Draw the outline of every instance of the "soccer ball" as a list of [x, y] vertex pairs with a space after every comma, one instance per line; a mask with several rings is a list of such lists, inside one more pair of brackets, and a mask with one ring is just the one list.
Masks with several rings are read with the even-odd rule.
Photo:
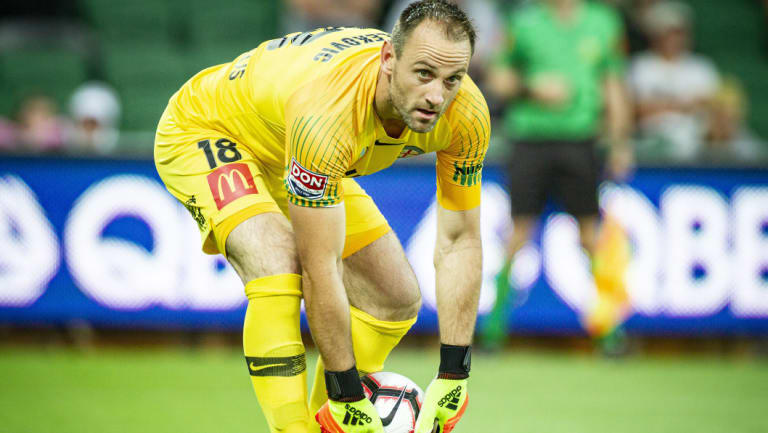
[[414, 382], [405, 376], [391, 372], [376, 372], [364, 376], [361, 380], [367, 398], [372, 402], [380, 417], [386, 433], [412, 433], [423, 401], [423, 390]]

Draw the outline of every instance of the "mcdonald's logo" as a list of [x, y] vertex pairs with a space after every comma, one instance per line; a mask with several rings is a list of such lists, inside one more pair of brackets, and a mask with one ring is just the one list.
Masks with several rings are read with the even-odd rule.
[[232, 163], [219, 167], [207, 176], [208, 183], [218, 210], [240, 197], [250, 194], [259, 194], [249, 168], [246, 163]]

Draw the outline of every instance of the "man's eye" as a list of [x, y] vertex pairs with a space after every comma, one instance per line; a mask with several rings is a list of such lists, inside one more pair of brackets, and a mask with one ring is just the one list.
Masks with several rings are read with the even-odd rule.
[[424, 79], [428, 78], [430, 77], [430, 73], [428, 71], [424, 70], [418, 70], [417, 73], [418, 77]]
[[459, 76], [451, 76], [453, 77], [449, 77], [447, 80], [450, 84], [454, 84], [458, 83], [461, 79], [461, 77]]

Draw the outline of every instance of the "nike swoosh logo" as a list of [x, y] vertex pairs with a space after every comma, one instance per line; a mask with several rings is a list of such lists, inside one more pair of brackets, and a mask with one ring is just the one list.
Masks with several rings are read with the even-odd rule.
[[284, 367], [287, 365], [284, 363], [273, 364], [269, 364], [258, 366], [256, 366], [254, 362], [250, 362], [252, 363], [249, 363], [249, 368], [253, 371], [255, 372], [267, 369], [267, 368], [278, 367]]
[[399, 146], [404, 144], [402, 143], [391, 143], [381, 142], [377, 140], [375, 141], [375, 145], [384, 146]]
[[386, 417], [381, 419], [384, 427], [388, 426], [393, 421], [398, 408], [404, 396], [406, 390], [407, 389], [403, 388], [399, 396], [397, 401], [394, 406]]

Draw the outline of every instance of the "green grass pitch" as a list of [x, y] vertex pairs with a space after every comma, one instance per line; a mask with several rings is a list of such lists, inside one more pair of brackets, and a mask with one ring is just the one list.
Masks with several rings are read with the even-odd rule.
[[[466, 415], [456, 428], [455, 433], [495, 432], [512, 433], [768, 433], [768, 366], [765, 362], [714, 357], [632, 358], [619, 361], [602, 360], [591, 356], [563, 353], [524, 352], [493, 355], [475, 353], [469, 389], [470, 403]], [[247, 377], [246, 365], [239, 353], [233, 350], [158, 350], [101, 349], [85, 353], [58, 348], [35, 349], [0, 347], [0, 432], [17, 433], [124, 433], [268, 432]], [[405, 374], [426, 387], [438, 363], [436, 350], [396, 349], [385, 369]], [[309, 354], [311, 375], [316, 354]]]

